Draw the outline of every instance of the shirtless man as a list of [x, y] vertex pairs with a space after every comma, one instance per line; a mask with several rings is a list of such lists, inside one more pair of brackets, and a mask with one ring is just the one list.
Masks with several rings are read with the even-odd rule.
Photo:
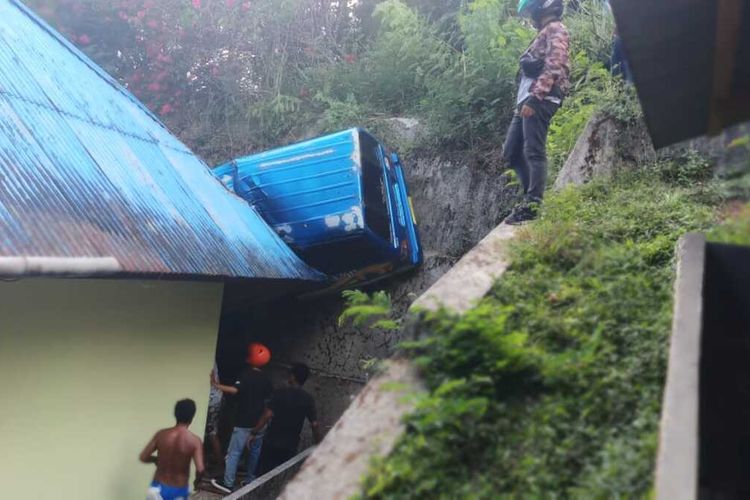
[[157, 466], [153, 481], [148, 492], [147, 500], [187, 500], [189, 495], [190, 460], [194, 461], [198, 478], [204, 473], [203, 448], [201, 440], [188, 430], [196, 411], [196, 406], [194, 401], [190, 399], [183, 399], [176, 403], [174, 413], [176, 420], [176, 426], [158, 431], [142, 451], [139, 458], [142, 463], [153, 463]]

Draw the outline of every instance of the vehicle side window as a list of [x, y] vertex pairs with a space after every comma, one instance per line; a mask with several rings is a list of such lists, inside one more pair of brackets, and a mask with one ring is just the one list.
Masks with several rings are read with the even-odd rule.
[[369, 228], [386, 241], [391, 242], [391, 225], [387, 202], [387, 191], [383, 181], [383, 171], [379, 154], [379, 144], [369, 136], [362, 134], [360, 142], [363, 174], [365, 221]]

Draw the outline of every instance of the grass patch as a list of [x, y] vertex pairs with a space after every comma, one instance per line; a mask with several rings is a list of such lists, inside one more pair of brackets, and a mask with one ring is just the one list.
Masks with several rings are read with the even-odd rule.
[[647, 496], [651, 488], [662, 389], [665, 376], [676, 241], [684, 232], [708, 229], [716, 215], [700, 186], [670, 183], [654, 171], [591, 184], [549, 195], [541, 220], [523, 230], [512, 249], [512, 265], [490, 295], [473, 310], [458, 318], [443, 312], [430, 316], [431, 337], [405, 346], [423, 372], [430, 391], [407, 421], [408, 429], [391, 456], [374, 464], [363, 484], [364, 498], [627, 498]]
[[740, 202], [728, 205], [729, 213], [724, 223], [708, 232], [707, 236], [707, 240], [718, 243], [741, 245], [750, 246], [750, 204], [744, 204]]

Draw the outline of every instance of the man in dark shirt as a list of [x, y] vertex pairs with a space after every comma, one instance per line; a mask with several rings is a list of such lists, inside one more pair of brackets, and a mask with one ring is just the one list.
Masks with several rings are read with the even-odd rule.
[[259, 467], [259, 475], [264, 474], [293, 457], [297, 452], [301, 432], [306, 418], [310, 423], [315, 444], [320, 443], [321, 437], [314, 398], [302, 388], [309, 375], [309, 368], [301, 363], [295, 363], [290, 369], [287, 387], [278, 389], [273, 394], [261, 419], [256, 426], [255, 430], [261, 429], [270, 421], [263, 444]]
[[237, 411], [235, 423], [226, 458], [223, 482], [214, 479], [210, 482], [214, 487], [226, 493], [231, 493], [234, 486], [238, 464], [246, 445], [249, 449], [249, 455], [247, 461], [247, 476], [244, 482], [249, 482], [254, 479], [263, 440], [263, 432], [265, 425], [257, 426], [272, 391], [272, 386], [270, 380], [266, 374], [259, 369], [270, 361], [270, 351], [261, 344], [254, 343], [249, 345], [249, 351], [247, 361], [248, 365], [233, 386], [221, 385], [212, 372], [212, 385], [225, 393], [237, 395]]

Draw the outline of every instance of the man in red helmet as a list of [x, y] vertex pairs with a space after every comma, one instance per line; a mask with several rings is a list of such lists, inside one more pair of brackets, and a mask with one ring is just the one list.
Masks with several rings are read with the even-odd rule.
[[247, 366], [233, 386], [221, 385], [213, 373], [211, 379], [212, 385], [227, 394], [235, 394], [237, 398], [237, 415], [225, 462], [225, 471], [223, 480], [212, 479], [211, 484], [220, 491], [227, 493], [231, 493], [234, 487], [237, 468], [246, 445], [250, 441], [249, 454], [247, 461], [247, 470], [246, 483], [254, 479], [262, 445], [264, 429], [254, 430], [262, 415], [267, 401], [271, 397], [272, 387], [269, 377], [260, 368], [270, 361], [271, 353], [267, 347], [258, 343], [251, 343], [248, 348]]

